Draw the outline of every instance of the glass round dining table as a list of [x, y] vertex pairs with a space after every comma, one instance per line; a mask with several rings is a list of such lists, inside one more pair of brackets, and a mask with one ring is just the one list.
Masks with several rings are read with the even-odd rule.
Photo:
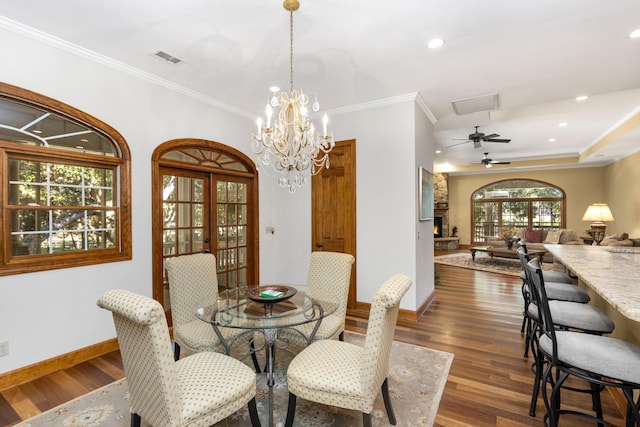
[[[264, 286], [247, 288], [243, 287], [234, 288], [220, 292], [217, 305], [198, 308], [196, 312], [197, 318], [210, 324], [223, 345], [227, 354], [231, 355], [231, 349], [238, 337], [229, 343], [221, 332], [219, 328], [233, 328], [262, 333], [265, 341], [267, 384], [269, 388], [269, 426], [273, 426], [273, 397], [275, 349], [279, 330], [286, 329], [300, 333], [310, 344], [323, 318], [335, 312], [338, 307], [337, 302], [317, 300], [291, 286], [279, 285]], [[306, 334], [294, 327], [313, 322], [316, 322], [310, 333]], [[256, 352], [252, 345], [250, 352]]]

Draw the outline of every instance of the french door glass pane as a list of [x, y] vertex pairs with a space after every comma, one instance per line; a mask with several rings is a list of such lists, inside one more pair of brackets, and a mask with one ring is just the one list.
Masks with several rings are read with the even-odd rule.
[[473, 239], [474, 243], [485, 242], [487, 237], [491, 237], [496, 236], [498, 220], [498, 202], [476, 202], [474, 205], [474, 232]]
[[248, 256], [247, 247], [247, 216], [248, 212], [247, 201], [247, 185], [241, 182], [226, 180], [218, 180], [216, 184], [217, 216], [217, 235], [219, 287], [223, 289], [233, 288], [239, 285], [246, 285]]
[[535, 228], [539, 228], [556, 229], [561, 228], [561, 204], [557, 201], [537, 201], [532, 203], [532, 210], [533, 214], [532, 223]]
[[205, 198], [203, 194], [204, 182], [202, 178], [168, 175], [163, 175], [163, 254], [168, 255], [178, 255], [202, 252], [204, 245], [204, 222]]
[[529, 202], [519, 201], [521, 202], [506, 202], [502, 202], [502, 209], [501, 222], [498, 224], [500, 228], [522, 228], [527, 227], [528, 223]]

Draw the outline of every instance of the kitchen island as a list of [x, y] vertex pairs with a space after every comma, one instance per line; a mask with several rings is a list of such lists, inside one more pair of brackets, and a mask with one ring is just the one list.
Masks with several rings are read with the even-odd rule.
[[588, 292], [592, 299], [590, 304], [598, 307], [607, 313], [615, 323], [616, 327], [611, 336], [633, 342], [640, 345], [640, 247], [612, 247], [580, 245], [558, 245], [548, 244], [544, 247], [554, 256], [556, 262], [563, 264], [567, 269], [578, 277], [578, 284]]

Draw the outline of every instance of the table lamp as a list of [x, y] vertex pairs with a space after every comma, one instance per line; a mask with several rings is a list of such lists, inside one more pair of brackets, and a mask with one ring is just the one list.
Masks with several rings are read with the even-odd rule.
[[591, 233], [596, 245], [600, 245], [605, 235], [606, 226], [605, 221], [610, 222], [614, 220], [610, 209], [606, 203], [595, 203], [589, 206], [582, 219], [582, 221], [591, 221]]

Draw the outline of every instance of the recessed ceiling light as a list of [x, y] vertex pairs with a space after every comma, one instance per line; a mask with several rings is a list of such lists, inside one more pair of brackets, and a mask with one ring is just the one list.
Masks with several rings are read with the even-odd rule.
[[569, 124], [566, 122], [562, 122], [557, 125], [560, 127], [565, 127]]
[[556, 140], [556, 138], [549, 138], [548, 141], [551, 142], [555, 142]]
[[41, 134], [43, 132], [40, 130], [33, 130], [33, 133], [37, 134]]
[[629, 38], [640, 38], [640, 29], [636, 29], [629, 34]]
[[439, 150], [436, 150], [435, 153], [437, 154], [439, 154], [443, 151]]
[[576, 96], [576, 101], [583, 101], [589, 98], [588, 97], [587, 95], [582, 95], [577, 97]]
[[444, 44], [444, 40], [439, 38], [437, 38], [430, 40], [428, 43], [428, 47], [431, 49], [436, 49], [442, 47]]

